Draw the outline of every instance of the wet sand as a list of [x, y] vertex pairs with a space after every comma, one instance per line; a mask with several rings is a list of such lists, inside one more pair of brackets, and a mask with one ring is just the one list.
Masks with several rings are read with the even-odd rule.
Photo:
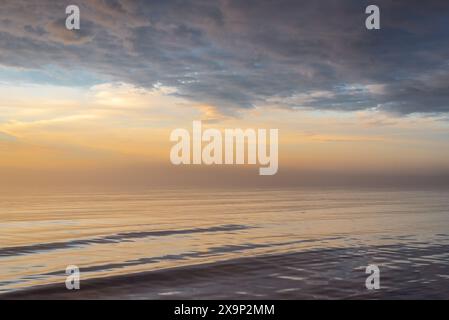
[[[81, 289], [74, 291], [67, 290], [64, 283], [44, 286], [0, 295], [0, 299], [262, 299], [449, 299], [449, 245], [430, 245], [415, 242], [409, 245], [399, 245], [329, 249], [236, 259], [227, 261], [169, 269], [136, 274], [83, 281], [81, 275]], [[377, 290], [367, 290], [365, 286], [365, 267], [369, 264], [377, 264], [381, 272], [381, 288]]]

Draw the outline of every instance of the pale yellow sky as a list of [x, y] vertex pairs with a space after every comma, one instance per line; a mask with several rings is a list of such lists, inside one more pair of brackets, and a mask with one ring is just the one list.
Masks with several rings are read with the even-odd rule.
[[[279, 128], [280, 171], [360, 173], [430, 173], [440, 171], [449, 171], [449, 148], [446, 139], [449, 129], [448, 124], [437, 117], [398, 117], [374, 111], [352, 112], [327, 112], [287, 110], [270, 103], [250, 110], [241, 109], [222, 114], [215, 106], [196, 104], [174, 95], [176, 89], [163, 87], [147, 90], [123, 83], [105, 83], [84, 89], [45, 85], [0, 85], [1, 104], [0, 131], [0, 167], [12, 181], [19, 176], [23, 179], [27, 172], [33, 172], [29, 179], [43, 179], [38, 172], [45, 172], [45, 176], [109, 170], [105, 175], [116, 175], [118, 170], [132, 170], [137, 167], [147, 171], [165, 171], [175, 170], [182, 175], [183, 168], [173, 168], [169, 160], [169, 152], [173, 143], [169, 141], [170, 131], [176, 128], [185, 128], [191, 131], [192, 120], [203, 120], [204, 128]], [[211, 167], [204, 174], [209, 174]], [[186, 176], [189, 169], [185, 168]]]

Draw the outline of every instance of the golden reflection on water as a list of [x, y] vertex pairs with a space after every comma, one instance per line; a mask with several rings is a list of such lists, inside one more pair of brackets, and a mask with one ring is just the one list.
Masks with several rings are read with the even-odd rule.
[[291, 252], [315, 248], [331, 248], [365, 246], [396, 243], [409, 240], [401, 236], [411, 236], [414, 240], [433, 241], [434, 235], [447, 233], [449, 222], [449, 194], [445, 192], [420, 191], [345, 191], [339, 190], [313, 191], [284, 189], [280, 190], [163, 190], [134, 193], [38, 194], [26, 196], [22, 194], [4, 194], [0, 196], [0, 292], [31, 286], [56, 282], [65, 283], [65, 268], [69, 265], [80, 266], [83, 279], [146, 271], [265, 254]]

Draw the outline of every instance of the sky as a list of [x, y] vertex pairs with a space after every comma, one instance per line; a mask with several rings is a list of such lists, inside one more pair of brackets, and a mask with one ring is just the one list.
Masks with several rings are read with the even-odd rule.
[[[234, 186], [366, 184], [381, 185], [449, 185], [449, 1], [330, 0], [184, 1], [78, 0], [72, 1], [30, 0], [2, 0], [0, 7], [0, 169], [2, 187], [53, 185], [230, 185]], [[178, 128], [191, 129], [193, 120], [202, 120], [207, 128], [279, 128], [279, 173], [272, 177], [258, 177], [258, 167], [174, 167], [169, 160], [171, 130]], [[79, 5], [81, 15], [81, 30], [68, 31], [65, 27], [65, 7], [71, 4]], [[378, 5], [381, 12], [381, 29], [368, 31], [365, 26], [365, 8], [372, 3]]]

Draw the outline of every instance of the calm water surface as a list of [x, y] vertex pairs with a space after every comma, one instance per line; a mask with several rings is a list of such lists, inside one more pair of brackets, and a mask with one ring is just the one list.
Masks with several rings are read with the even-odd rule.
[[[164, 190], [127, 193], [61, 193], [25, 195], [21, 194], [0, 194], [0, 293], [51, 283], [65, 283], [65, 268], [69, 265], [80, 266], [83, 279], [112, 276], [247, 257], [276, 254], [284, 254], [334, 248], [336, 254], [347, 249], [368, 248], [374, 261], [377, 255], [382, 256], [384, 265], [397, 265], [406, 264], [408, 269], [430, 262], [439, 272], [435, 275], [445, 281], [449, 279], [449, 253], [444, 249], [449, 247], [449, 191], [420, 191], [376, 190], [354, 191], [332, 190], [318, 191], [290, 189], [263, 190]], [[407, 274], [407, 281], [426, 281], [420, 276]], [[400, 248], [393, 254], [380, 249], [389, 247]], [[366, 261], [361, 261], [351, 268], [361, 268]]]

